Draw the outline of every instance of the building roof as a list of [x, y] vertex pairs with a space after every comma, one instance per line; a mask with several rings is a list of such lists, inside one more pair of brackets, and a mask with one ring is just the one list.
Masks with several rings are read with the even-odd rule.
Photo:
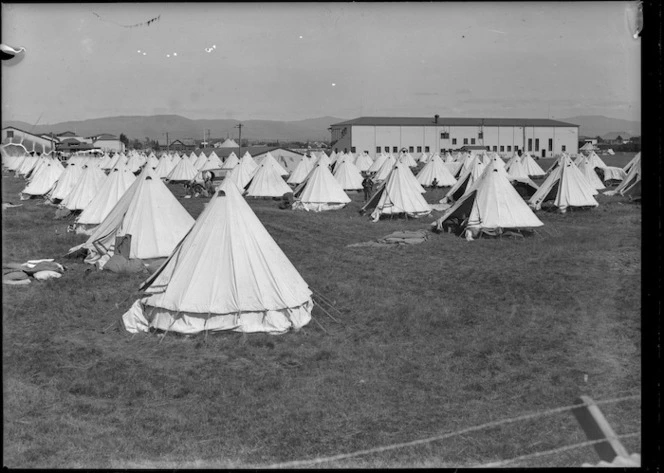
[[556, 120], [535, 118], [481, 118], [449, 117], [439, 117], [436, 124], [434, 117], [361, 117], [331, 125], [331, 127], [347, 126], [351, 125], [360, 126], [525, 126], [558, 127], [579, 127], [579, 125]]
[[111, 134], [104, 133], [99, 135], [96, 138], [96, 140], [117, 140], [119, 139], [115, 136]]
[[16, 130], [28, 135], [43, 139], [49, 140], [55, 142], [59, 140], [55, 137], [51, 138], [50, 136], [38, 135], [34, 133], [29, 132], [14, 126], [7, 126], [3, 128], [3, 130], [10, 129]]
[[59, 133], [55, 136], [61, 137], [62, 136], [68, 136], [72, 137], [77, 136], [74, 132], [68, 131], [64, 131], [66, 132]]

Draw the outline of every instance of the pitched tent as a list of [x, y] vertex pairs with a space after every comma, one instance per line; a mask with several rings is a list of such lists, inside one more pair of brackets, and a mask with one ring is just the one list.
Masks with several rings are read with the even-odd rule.
[[213, 150], [207, 158], [207, 166], [213, 165], [217, 166], [216, 167], [212, 169], [222, 169], [224, 163], [214, 151]]
[[406, 152], [407, 153], [403, 153], [399, 156], [398, 161], [403, 163], [410, 167], [416, 167], [417, 163], [414, 159], [410, 153]]
[[56, 159], [49, 159], [47, 163], [40, 167], [40, 169], [31, 181], [20, 193], [30, 196], [45, 196], [52, 190], [60, 176], [64, 172], [64, 168], [60, 162]]
[[579, 151], [591, 151], [595, 149], [596, 149], [592, 143], [590, 142], [586, 142], [580, 149], [579, 147]]
[[159, 161], [154, 154], [150, 154], [150, 155], [146, 160], [146, 164], [154, 169], [159, 165]]
[[266, 162], [268, 163], [276, 169], [280, 176], [288, 176], [289, 172], [282, 166], [281, 166], [269, 151], [268, 151], [264, 157], [262, 159], [260, 164], [262, 164]]
[[436, 187], [444, 187], [456, 185], [456, 180], [449, 171], [442, 160], [439, 155], [436, 154], [431, 158], [428, 161], [420, 171], [417, 176], [417, 180], [423, 187], [433, 187], [433, 181], [436, 180]]
[[370, 168], [373, 163], [373, 159], [366, 153], [360, 153], [356, 158], [354, 163], [360, 172], [365, 172]]
[[131, 186], [137, 177], [125, 166], [120, 169], [116, 168], [112, 170], [103, 182], [99, 190], [86, 208], [81, 213], [76, 220], [77, 233], [88, 233], [91, 227], [101, 224], [124, 194]]
[[55, 186], [49, 195], [49, 199], [53, 202], [63, 201], [67, 196], [79, 182], [83, 172], [83, 168], [79, 165], [75, 163], [70, 163], [65, 168], [63, 172], [60, 176]]
[[404, 214], [410, 217], [416, 218], [427, 215], [431, 213], [431, 208], [417, 188], [413, 185], [413, 181], [406, 176], [404, 172], [410, 172], [408, 167], [400, 163], [396, 163], [389, 176], [360, 211], [363, 215], [371, 210], [371, 217], [374, 222], [378, 221], [382, 215], [389, 215]]
[[422, 152], [420, 156], [418, 161], [421, 163], [426, 163], [430, 160], [430, 156], [426, 152]]
[[249, 183], [258, 168], [251, 157], [246, 158], [248, 159], [243, 158], [240, 163], [228, 172], [223, 181], [229, 180], [234, 182], [240, 190], [244, 190]]
[[346, 160], [337, 165], [334, 173], [334, 177], [341, 186], [343, 190], [360, 190], [364, 187], [362, 186], [363, 178], [359, 169], [353, 164], [352, 160]]
[[188, 158], [183, 158], [170, 172], [165, 179], [170, 182], [188, 182], [195, 178], [198, 172], [198, 171]]
[[595, 152], [596, 151], [591, 151], [588, 157], [588, 159], [593, 168], [606, 168], [607, 166]]
[[174, 166], [168, 157], [160, 157], [158, 164], [154, 170], [156, 175], [160, 178], [166, 179], [168, 175], [172, 170]]
[[500, 229], [518, 230], [539, 227], [543, 224], [528, 206], [511, 184], [504, 169], [494, 160], [487, 167], [480, 178], [474, 183], [470, 191], [464, 195], [440, 218], [431, 225], [439, 231], [454, 218], [460, 222], [461, 229], [486, 230], [494, 231]]
[[456, 201], [463, 195], [468, 192], [474, 182], [479, 178], [486, 167], [482, 162], [478, 156], [476, 156], [471, 158], [470, 164], [468, 165], [466, 170], [459, 177], [456, 182], [440, 202], [443, 203], [450, 203]]
[[299, 162], [294, 170], [288, 178], [287, 183], [293, 185], [297, 185], [301, 184], [313, 169], [313, 164], [311, 160], [307, 158], [302, 158]]
[[281, 197], [285, 194], [293, 191], [286, 183], [281, 176], [277, 168], [278, 164], [274, 160], [269, 153], [264, 159], [253, 175], [247, 187], [247, 196], [254, 197]]
[[317, 163], [306, 179], [292, 194], [296, 200], [293, 204], [293, 209], [298, 209], [316, 212], [341, 209], [351, 201], [339, 183], [334, 177], [328, 167]]
[[128, 167], [131, 172], [136, 173], [140, 170], [144, 163], [138, 154], [134, 154], [130, 156], [126, 163], [127, 169]]
[[367, 172], [372, 173], [376, 173], [382, 166], [388, 158], [388, 156], [382, 153], [381, 154], [377, 156], [371, 165], [368, 169]]
[[598, 190], [602, 190], [606, 188], [602, 182], [587, 158], [584, 158], [578, 166], [577, 166], [588, 182], [594, 189]]
[[628, 174], [631, 168], [636, 162], [640, 162], [641, 154], [641, 152], [638, 152], [628, 163], [623, 169]]
[[207, 158], [204, 153], [201, 153], [193, 162], [195, 168], [200, 171], [207, 161]]
[[258, 167], [258, 165], [249, 152], [247, 150], [243, 156], [240, 161], [240, 163], [246, 165], [248, 172], [249, 170], [252, 174]]
[[277, 334], [300, 328], [310, 322], [313, 305], [312, 293], [305, 281], [259, 220], [236, 188], [230, 185], [223, 191], [217, 191], [198, 218], [194, 226], [156, 273], [146, 280], [140, 288], [147, 294], [144, 298], [137, 300], [123, 316], [124, 328], [132, 333], [147, 332], [150, 328], [189, 334], [207, 331], [265, 332]]
[[84, 262], [92, 264], [99, 262], [102, 267], [105, 262], [101, 256], [112, 256], [118, 247], [122, 248], [121, 252], [127, 259], [147, 259], [167, 257], [192, 227], [194, 220], [150, 167], [146, 166], [126, 192], [122, 196], [104, 220], [93, 232], [86, 242], [70, 249], [70, 254], [83, 249], [88, 251], [88, 255]]
[[223, 164], [221, 168], [223, 170], [230, 170], [236, 167], [240, 162], [240, 161], [234, 152], [231, 152], [231, 153]]
[[77, 211], [85, 209], [99, 190], [103, 182], [108, 177], [100, 169], [95, 166], [84, 166], [79, 182], [74, 187], [70, 193], [60, 203], [61, 207], [65, 208], [71, 211]]
[[538, 177], [543, 176], [546, 174], [543, 170], [535, 161], [530, 155], [529, 153], [524, 153], [526, 154], [521, 156], [521, 160], [522, 164], [525, 168], [528, 176], [533, 177]]
[[527, 203], [536, 210], [541, 209], [543, 203], [549, 201], [553, 201], [553, 205], [558, 208], [561, 212], [566, 212], [568, 207], [593, 207], [599, 205], [593, 196], [597, 191], [591, 187], [581, 172], [568, 156], [561, 156], [561, 164], [555, 169], [551, 173]]
[[615, 189], [603, 193], [606, 195], [617, 195], [615, 194], [625, 195], [625, 192], [638, 183], [638, 188], [640, 196], [641, 166], [641, 156], [639, 152], [635, 157], [625, 178]]
[[394, 166], [397, 161], [392, 155], [386, 157], [381, 166], [377, 171], [372, 180], [375, 182], [381, 182], [387, 179]]

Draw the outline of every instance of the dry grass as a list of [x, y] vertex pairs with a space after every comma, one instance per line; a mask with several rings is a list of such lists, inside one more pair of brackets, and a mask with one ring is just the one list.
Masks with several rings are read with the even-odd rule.
[[[315, 307], [314, 316], [328, 333], [313, 322], [299, 332], [281, 336], [228, 334], [195, 337], [128, 335], [116, 322], [130, 304], [143, 275], [122, 276], [93, 270], [79, 261], [57, 259], [69, 268], [63, 278], [19, 287], [3, 286], [4, 465], [11, 467], [202, 468], [250, 467], [336, 454], [419, 439], [491, 421], [572, 403], [580, 393], [599, 399], [640, 390], [640, 222], [640, 207], [622, 198], [599, 196], [600, 207], [590, 211], [539, 214], [545, 225], [539, 235], [525, 240], [482, 240], [470, 243], [448, 234], [434, 235], [424, 244], [395, 249], [345, 248], [348, 244], [378, 238], [396, 230], [426, 228], [433, 218], [372, 222], [359, 214], [361, 194], [345, 210], [320, 214], [279, 210], [273, 200], [249, 200], [251, 207], [312, 288], [329, 298], [341, 312], [339, 325]], [[440, 442], [320, 465], [324, 467], [442, 467], [494, 461], [586, 440], [570, 413], [473, 433]], [[85, 238], [65, 233], [67, 222], [53, 220], [54, 208], [26, 200], [23, 207], [3, 211], [3, 262], [60, 256]], [[619, 434], [640, 429], [640, 403], [627, 402], [601, 408]], [[598, 459], [590, 448], [532, 462], [528, 466], [573, 466]], [[15, 201], [24, 181], [3, 174], [3, 201]], [[182, 186], [171, 188], [194, 217], [200, 213], [206, 199], [182, 199]], [[424, 194], [430, 203], [439, 200], [443, 190]], [[638, 439], [624, 442], [630, 451], [640, 452]]]

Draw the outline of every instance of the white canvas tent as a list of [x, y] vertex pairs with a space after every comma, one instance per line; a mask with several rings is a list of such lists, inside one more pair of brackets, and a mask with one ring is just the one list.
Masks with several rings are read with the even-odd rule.
[[165, 179], [170, 182], [188, 182], [194, 179], [198, 173], [198, 171], [188, 158], [183, 158], [170, 172]]
[[296, 210], [304, 210], [316, 212], [341, 209], [351, 201], [339, 183], [334, 177], [328, 167], [317, 163], [305, 180], [293, 193], [295, 199], [292, 208]]
[[[641, 166], [641, 154], [638, 153], [629, 164], [629, 171], [623, 180], [615, 189], [604, 192], [604, 195], [614, 195], [618, 194], [623, 195], [631, 188], [638, 189], [640, 196]], [[634, 186], [638, 184], [638, 188]]]
[[164, 156], [159, 159], [158, 164], [155, 169], [155, 173], [158, 177], [162, 179], [166, 179], [168, 175], [172, 170], [176, 166], [172, 164], [172, 163], [168, 157]]
[[373, 159], [366, 153], [360, 153], [356, 158], [354, 163], [360, 172], [364, 172], [369, 170], [369, 169], [373, 163]]
[[527, 203], [536, 210], [541, 209], [544, 202], [553, 201], [553, 205], [558, 208], [561, 212], [566, 212], [567, 208], [572, 207], [594, 207], [599, 205], [593, 196], [597, 193], [587, 181], [581, 172], [568, 156], [563, 155], [560, 159], [562, 163], [555, 168]]
[[[223, 164], [221, 168], [223, 170], [230, 170], [234, 168], [241, 163], [240, 162], [240, 161], [234, 152], [231, 152], [231, 153]], [[253, 162], [253, 158], [248, 158], [251, 159]]]
[[148, 294], [135, 302], [122, 318], [126, 330], [132, 333], [146, 332], [151, 328], [190, 334], [208, 331], [264, 332], [278, 334], [300, 328], [310, 322], [313, 305], [312, 293], [307, 284], [236, 189], [231, 185], [224, 191], [217, 191], [198, 218], [191, 231], [174, 250], [168, 260], [140, 287]]
[[364, 214], [371, 211], [371, 217], [374, 222], [378, 221], [382, 215], [391, 215], [404, 214], [407, 216], [415, 218], [427, 215], [431, 213], [431, 208], [422, 195], [422, 193], [414, 186], [413, 181], [408, 178], [405, 173], [408, 172], [412, 174], [408, 167], [400, 163], [396, 163], [389, 176], [367, 203], [362, 208], [360, 212]]
[[462, 196], [442, 217], [431, 225], [440, 231], [446, 223], [453, 219], [457, 219], [462, 229], [470, 229], [474, 234], [479, 230], [515, 230], [528, 229], [542, 226], [543, 224], [532, 211], [511, 184], [504, 169], [494, 160], [487, 167], [480, 178], [475, 182], [469, 192]]
[[285, 194], [293, 191], [286, 183], [281, 176], [277, 167], [278, 165], [272, 156], [268, 154], [254, 173], [247, 187], [247, 196], [254, 197], [281, 197]]
[[334, 177], [341, 186], [343, 190], [362, 190], [363, 186], [362, 187], [363, 178], [360, 171], [351, 160], [346, 160], [337, 165], [334, 173]]
[[97, 166], [85, 166], [80, 177], [79, 181], [68, 195], [61, 201], [60, 206], [71, 211], [84, 210], [96, 194], [104, 181], [108, 177]]
[[436, 154], [431, 158], [428, 161], [420, 171], [417, 176], [417, 180], [423, 187], [432, 187], [434, 180], [437, 182], [436, 187], [444, 187], [456, 185], [456, 180], [449, 171], [442, 160], [439, 155]]
[[605, 186], [589, 162], [588, 158], [584, 158], [577, 166], [588, 182], [594, 189], [598, 190], [602, 190], [606, 188]]
[[98, 192], [90, 202], [88, 206], [84, 209], [76, 220], [77, 233], [87, 233], [91, 227], [101, 224], [124, 194], [131, 186], [137, 177], [128, 169], [124, 167], [120, 169], [113, 169], [103, 182]]
[[375, 174], [372, 179], [375, 182], [381, 182], [387, 179], [394, 166], [397, 160], [390, 154], [385, 159], [380, 167]]
[[313, 164], [311, 160], [305, 157], [306, 158], [301, 159], [294, 170], [288, 178], [287, 183], [291, 185], [298, 185], [302, 183], [313, 169]]
[[478, 156], [470, 157], [471, 160], [463, 173], [459, 177], [456, 182], [440, 202], [443, 203], [450, 203], [456, 201], [470, 189], [475, 181], [479, 178], [486, 167]]
[[40, 167], [39, 171], [34, 176], [30, 183], [20, 192], [28, 196], [45, 196], [52, 190], [60, 176], [64, 172], [64, 168], [60, 162], [56, 159], [49, 159], [49, 161]]
[[240, 163], [228, 172], [225, 177], [223, 182], [228, 181], [234, 182], [239, 189], [244, 190], [251, 180], [257, 169], [258, 168], [251, 157], [246, 158], [248, 159], [243, 158]]
[[63, 201], [67, 196], [79, 182], [83, 172], [83, 167], [75, 163], [70, 163], [65, 168], [63, 172], [60, 176], [55, 186], [49, 195], [49, 199], [53, 202]]
[[150, 259], [167, 257], [192, 227], [194, 220], [150, 167], [146, 166], [126, 192], [122, 196], [104, 220], [92, 233], [86, 242], [70, 249], [70, 254], [83, 249], [89, 251], [85, 263], [96, 264], [103, 269], [103, 265], [115, 252], [117, 247], [122, 247], [120, 253], [128, 259]]

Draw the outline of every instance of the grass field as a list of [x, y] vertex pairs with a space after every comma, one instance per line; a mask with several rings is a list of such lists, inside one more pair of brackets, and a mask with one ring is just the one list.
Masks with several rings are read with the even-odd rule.
[[[32, 200], [2, 212], [3, 263], [53, 257], [68, 268], [62, 279], [3, 287], [4, 466], [12, 468], [130, 467], [187, 468], [261, 467], [275, 463], [339, 454], [425, 438], [493, 421], [571, 404], [584, 393], [597, 400], [640, 393], [641, 206], [621, 197], [598, 196], [599, 208], [563, 214], [537, 213], [545, 225], [533, 238], [467, 241], [449, 234], [432, 234], [424, 244], [388, 249], [345, 247], [349, 244], [374, 239], [398, 230], [428, 228], [434, 217], [373, 222], [358, 214], [362, 198], [358, 193], [346, 209], [320, 214], [279, 210], [272, 200], [250, 200], [250, 206], [311, 287], [334, 303], [339, 324], [315, 307], [313, 321], [299, 332], [277, 336], [228, 333], [197, 337], [130, 335], [116, 322], [135, 299], [135, 291], [146, 276], [98, 272], [80, 261], [61, 258], [85, 237], [65, 232], [68, 222], [53, 219], [55, 209]], [[319, 465], [323, 467], [455, 467], [502, 460], [587, 440], [571, 413], [567, 412], [457, 436], [450, 439]], [[626, 401], [600, 407], [618, 434], [641, 431], [640, 401]], [[517, 464], [521, 466], [574, 466], [600, 460], [590, 446]], [[2, 200], [17, 203], [24, 181], [5, 173], [2, 178]], [[207, 199], [183, 199], [181, 185], [171, 189], [195, 218]], [[623, 440], [628, 452], [641, 452], [640, 437]], [[609, 165], [625, 165], [632, 156], [601, 157]], [[437, 202], [445, 193], [441, 189], [424, 195], [428, 202]], [[551, 159], [539, 161], [545, 170]]]

